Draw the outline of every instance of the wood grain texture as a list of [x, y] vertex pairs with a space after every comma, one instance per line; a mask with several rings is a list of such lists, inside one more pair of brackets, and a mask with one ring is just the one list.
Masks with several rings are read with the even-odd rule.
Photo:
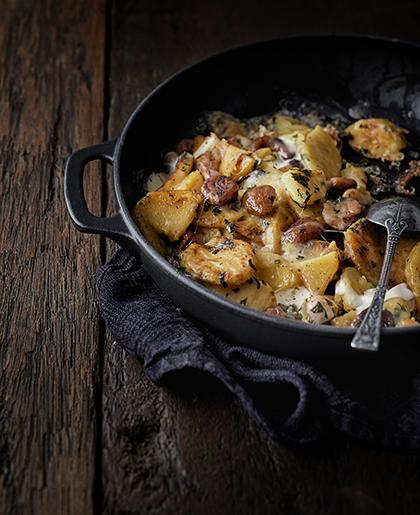
[[[108, 335], [105, 350], [103, 412], [103, 478], [104, 512], [110, 514], [145, 513], [149, 514], [206, 513], [235, 514], [251, 513], [278, 514], [415, 514], [419, 511], [420, 501], [417, 486], [420, 479], [420, 458], [415, 455], [373, 449], [346, 442], [336, 442], [319, 449], [295, 450], [274, 443], [250, 421], [232, 397], [213, 379], [197, 376], [184, 379], [182, 389], [168, 390], [158, 388], [145, 378], [139, 363], [124, 354]], [[114, 2], [112, 10], [109, 137], [116, 137], [137, 103], [161, 81], [177, 70], [203, 57], [228, 47], [260, 39], [308, 31], [374, 31], [409, 38], [417, 35], [417, 23], [420, 13], [416, 2], [407, 2], [406, 15], [399, 25], [395, 24], [394, 2], [384, 2], [379, 27], [375, 19], [376, 5], [373, 1], [360, 2], [343, 12], [343, 4], [295, 2], [287, 7], [281, 2], [175, 2], [166, 1], [158, 2]], [[113, 251], [112, 244], [108, 249], [108, 257]]]
[[[78, 234], [70, 224], [63, 202], [63, 161], [73, 149], [100, 141], [103, 133], [104, 9], [102, 0], [92, 0], [87, 10], [85, 2], [77, 1], [65, 3], [45, 0], [35, 2], [27, 1], [3, 2], [0, 20], [0, 275], [0, 514], [79, 514], [92, 513], [96, 459], [96, 391], [100, 377], [98, 373], [99, 322], [94, 298], [93, 273], [100, 259], [97, 240]], [[90, 174], [87, 180], [89, 204], [100, 212], [100, 175]]]

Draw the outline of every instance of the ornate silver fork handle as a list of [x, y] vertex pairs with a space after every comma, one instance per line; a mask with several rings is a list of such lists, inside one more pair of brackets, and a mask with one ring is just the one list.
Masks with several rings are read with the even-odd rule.
[[373, 300], [361, 324], [355, 334], [351, 343], [351, 347], [357, 349], [367, 351], [377, 351], [379, 347], [382, 319], [382, 313], [385, 296], [387, 289], [388, 280], [391, 267], [397, 244], [401, 236], [407, 227], [407, 223], [398, 216], [394, 219], [387, 219], [385, 223], [387, 231], [387, 241], [384, 259], [380, 276]]

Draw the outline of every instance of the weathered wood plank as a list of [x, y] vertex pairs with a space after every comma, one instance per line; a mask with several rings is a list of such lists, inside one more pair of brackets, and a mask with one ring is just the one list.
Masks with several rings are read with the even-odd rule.
[[[3, 4], [0, 20], [0, 269], [0, 513], [84, 514], [93, 512], [93, 489], [95, 480], [96, 420], [95, 398], [99, 381], [98, 362], [99, 323], [94, 298], [94, 270], [100, 261], [98, 240], [89, 241], [70, 226], [63, 199], [63, 163], [72, 149], [99, 142], [103, 134], [104, 36], [104, 2], [100, 0], [66, 2], [20, 0]], [[100, 212], [100, 175], [90, 173], [87, 180], [89, 204]]]
[[[417, 487], [420, 477], [420, 458], [414, 455], [372, 449], [349, 443], [341, 443], [315, 451], [295, 450], [277, 445], [256, 428], [226, 391], [212, 379], [203, 377], [192, 377], [182, 394], [155, 387], [144, 375], [139, 363], [125, 355], [108, 335], [105, 351], [103, 413], [103, 475], [104, 511], [111, 514], [142, 513], [160, 514], [183, 513], [274, 513], [278, 514], [397, 513], [416, 514], [420, 503]], [[294, 2], [286, 7], [283, 2], [241, 2], [221, 7], [227, 2], [171, 2], [167, 0], [157, 3], [148, 0], [139, 3], [133, 1], [113, 2], [110, 86], [111, 95], [109, 137], [116, 137], [133, 108], [159, 82], [183, 66], [221, 49], [250, 41], [298, 32], [328, 30], [348, 30], [371, 31], [373, 19], [379, 32], [408, 37], [418, 36], [414, 14], [416, 7], [414, 0], [407, 2], [406, 14], [396, 28], [392, 6], [385, 6], [380, 21], [375, 16], [375, 2], [357, 2], [344, 11], [343, 4]]]

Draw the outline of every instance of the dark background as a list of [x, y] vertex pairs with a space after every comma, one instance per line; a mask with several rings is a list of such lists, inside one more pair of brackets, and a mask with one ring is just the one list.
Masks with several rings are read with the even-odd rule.
[[[98, 317], [95, 301], [94, 272], [113, 253], [113, 246], [99, 238], [78, 234], [70, 225], [63, 203], [63, 164], [70, 151], [117, 136], [134, 107], [156, 85], [178, 69], [215, 52], [247, 42], [299, 33], [338, 32], [370, 33], [420, 41], [420, 5], [419, 1], [291, 2], [187, 2], [76, 0], [69, 2], [12, 0], [0, 2], [0, 451], [0, 513], [80, 514], [99, 513], [197, 514], [214, 513], [337, 514], [418, 514], [420, 509], [420, 458], [417, 454], [378, 449], [347, 441], [335, 441], [318, 448], [294, 449], [276, 444], [254, 425], [221, 386], [205, 377], [193, 377], [181, 392], [156, 387], [144, 376], [141, 365], [118, 348]], [[94, 212], [104, 214], [113, 210], [112, 188], [106, 171], [92, 165], [85, 180], [88, 202]]]

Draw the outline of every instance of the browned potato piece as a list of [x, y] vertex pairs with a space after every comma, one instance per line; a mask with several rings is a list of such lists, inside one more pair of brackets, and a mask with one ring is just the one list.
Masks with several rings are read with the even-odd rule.
[[250, 173], [253, 169], [257, 161], [250, 155], [250, 152], [230, 144], [224, 140], [219, 143], [219, 147], [222, 157], [222, 159], [219, 167], [219, 171], [221, 175], [229, 176], [236, 181]]
[[202, 227], [216, 228], [220, 228], [224, 229], [228, 224], [233, 223], [237, 221], [242, 218], [245, 213], [244, 209], [233, 209], [227, 206], [217, 206], [213, 207], [209, 207], [201, 212], [198, 218], [197, 217], [196, 225]]
[[396, 324], [398, 324], [403, 321], [411, 318], [416, 308], [416, 304], [414, 299], [407, 301], [402, 298], [395, 297], [390, 299], [389, 299], [384, 302], [384, 309], [391, 313], [394, 319]]
[[382, 239], [371, 223], [364, 218], [361, 218], [349, 227], [344, 233], [344, 252], [346, 257], [352, 262], [362, 275], [363, 275], [371, 282], [376, 285], [378, 280], [383, 258], [383, 248]]
[[135, 222], [138, 226], [145, 237], [152, 246], [163, 256], [166, 252], [166, 247], [162, 239], [158, 234], [145, 220], [141, 214], [139, 209], [136, 209], [137, 205], [133, 210], [132, 215]]
[[168, 191], [173, 189], [182, 181], [183, 181], [192, 170], [194, 161], [192, 154], [185, 152], [183, 152], [179, 157], [175, 168], [167, 180], [158, 190], [164, 191]]
[[215, 238], [204, 245], [194, 243], [187, 247], [181, 254], [181, 265], [184, 267], [185, 271], [197, 279], [204, 282], [224, 286], [237, 286], [243, 284], [254, 275], [255, 270], [253, 249], [249, 244], [243, 241], [234, 239]]
[[292, 133], [293, 132], [300, 132], [304, 134], [308, 133], [312, 129], [295, 118], [283, 115], [276, 115], [274, 121], [276, 134], [279, 136]]
[[251, 215], [247, 215], [242, 219], [235, 223], [233, 228], [235, 232], [257, 244], [262, 246], [263, 242], [262, 237], [266, 228], [264, 223], [265, 221], [258, 217]]
[[305, 141], [302, 158], [305, 165], [312, 170], [321, 170], [327, 179], [338, 176], [341, 168], [342, 161], [340, 152], [337, 147], [334, 140], [329, 133], [319, 126], [317, 126], [312, 131], [307, 134]]
[[220, 286], [210, 286], [211, 289], [220, 295], [232, 301], [257, 310], [260, 311], [264, 311], [276, 305], [276, 301], [273, 289], [268, 285], [256, 280], [252, 280], [238, 287], [232, 288], [224, 288]]
[[386, 119], [373, 118], [369, 119], [363, 119], [359, 120], [347, 127], [346, 132], [350, 137], [349, 142], [350, 146], [355, 150], [370, 158], [391, 161], [399, 161], [403, 159], [405, 155], [401, 152], [406, 146], [406, 141], [404, 135], [407, 131]]
[[[385, 239], [383, 234], [364, 218], [362, 218], [350, 226], [344, 233], [344, 251], [346, 256], [370, 282], [376, 285], [377, 283], [382, 265], [385, 246]], [[398, 284], [406, 281], [406, 263], [410, 252], [416, 242], [411, 238], [402, 238], [398, 244], [391, 269], [390, 276], [390, 282], [393, 284]]]
[[275, 253], [281, 253], [281, 239], [282, 233], [293, 221], [293, 216], [287, 206], [280, 204], [274, 214], [263, 219], [265, 230], [262, 236], [263, 245], [265, 249]]
[[331, 320], [331, 325], [338, 327], [351, 327], [353, 322], [357, 315], [357, 311], [356, 310], [352, 310], [348, 312]]
[[178, 240], [184, 233], [195, 217], [197, 212], [198, 207], [202, 201], [202, 195], [192, 191], [180, 190], [174, 191], [158, 191], [149, 193], [138, 202], [135, 207], [133, 213], [134, 218], [142, 217], [157, 233], [165, 235], [172, 241]]
[[282, 174], [282, 180], [285, 190], [286, 195], [289, 197], [290, 201], [296, 204], [301, 208], [304, 208], [324, 199], [327, 191], [326, 185], [325, 176], [322, 172], [311, 170], [295, 168], [292, 168]]
[[322, 211], [323, 209], [323, 202], [319, 201], [311, 205], [307, 206], [303, 208], [291, 200], [288, 205], [295, 216], [299, 218], [303, 218], [308, 217], [323, 223]]
[[415, 297], [420, 297], [420, 241], [412, 249], [409, 255], [406, 263], [405, 270], [406, 281], [408, 285], [413, 292], [417, 296]]
[[223, 236], [221, 229], [217, 228], [196, 227], [193, 233], [194, 242], [201, 244], [205, 244], [214, 238]]
[[[406, 275], [407, 267], [407, 262], [411, 251], [416, 244], [416, 240], [412, 238], [404, 237], [399, 242], [397, 246], [394, 258], [392, 264], [390, 274], [390, 280], [392, 284], [399, 284], [403, 282], [408, 282], [407, 273]], [[384, 249], [384, 242], [383, 247]]]

